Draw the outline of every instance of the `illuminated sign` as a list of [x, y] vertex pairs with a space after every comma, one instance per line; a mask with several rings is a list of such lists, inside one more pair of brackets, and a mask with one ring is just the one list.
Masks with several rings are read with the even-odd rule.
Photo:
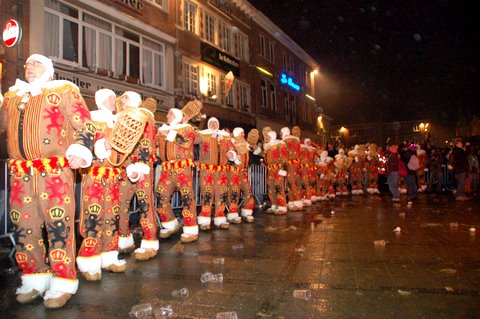
[[201, 60], [210, 64], [218, 68], [227, 72], [232, 71], [234, 75], [239, 76], [240, 74], [239, 66], [240, 64], [239, 60], [231, 56], [208, 44], [204, 42], [201, 42]]
[[281, 73], [280, 78], [280, 82], [284, 85], [288, 86], [296, 91], [300, 91], [301, 88], [300, 85], [296, 84], [292, 78], [293, 77], [291, 77], [284, 73]]
[[21, 38], [22, 33], [21, 32], [21, 28], [19, 24], [16, 20], [10, 19], [5, 24], [3, 30], [3, 40], [6, 46], [9, 47], [13, 47]]

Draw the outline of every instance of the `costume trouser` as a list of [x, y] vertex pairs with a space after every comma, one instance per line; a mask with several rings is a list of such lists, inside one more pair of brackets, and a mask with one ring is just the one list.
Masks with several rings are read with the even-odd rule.
[[229, 211], [227, 215], [227, 220], [230, 220], [234, 218], [239, 218], [239, 204], [241, 197], [240, 179], [239, 170], [235, 167], [228, 167], [227, 165], [226, 172], [228, 183], [228, 195]]
[[162, 170], [158, 181], [156, 190], [157, 202], [157, 209], [163, 228], [172, 229], [176, 227], [176, 220], [171, 203], [171, 197], [176, 190], [180, 191], [180, 196], [182, 204], [182, 214], [184, 226], [183, 233], [188, 234], [198, 235], [197, 215], [196, 211], [195, 198], [193, 187], [193, 176], [191, 164], [181, 164], [177, 163], [162, 163]]
[[[301, 183], [300, 178], [298, 172], [298, 164], [294, 163], [292, 164], [288, 163], [290, 164], [287, 167], [287, 173], [288, 197], [288, 202], [294, 204], [292, 203], [297, 203], [301, 202], [302, 197], [301, 192]], [[298, 205], [300, 206], [298, 207], [302, 206], [304, 205]]]
[[[42, 280], [42, 284], [33, 282], [34, 288], [42, 292], [48, 290], [64, 292], [73, 294], [77, 291], [78, 283], [75, 265], [75, 231], [74, 227], [75, 215], [75, 209], [74, 180], [72, 171], [67, 166], [61, 169], [45, 170], [31, 174], [15, 173], [10, 180], [10, 216], [15, 228], [16, 251], [15, 256], [18, 266], [22, 273], [22, 283]], [[49, 250], [48, 258], [50, 266], [46, 262], [46, 246], [44, 242], [42, 233], [45, 228], [47, 234]]]
[[198, 217], [198, 223], [202, 225], [210, 225], [211, 222], [212, 206], [215, 202], [215, 216], [214, 214], [215, 225], [219, 225], [226, 222], [225, 209], [228, 201], [227, 182], [227, 176], [225, 171], [223, 168], [216, 166], [212, 169], [204, 168], [200, 163], [199, 182], [200, 191], [202, 195], [201, 200], [201, 212]]
[[299, 168], [299, 173], [301, 180], [301, 186], [302, 184], [301, 192], [303, 200], [305, 205], [311, 205], [311, 195], [312, 193], [310, 179], [310, 170], [309, 165], [301, 165], [300, 170]]
[[[129, 217], [131, 204], [134, 195], [136, 196], [138, 206], [140, 213], [140, 225], [142, 228], [143, 236], [141, 246], [141, 248], [152, 248], [158, 250], [158, 243], [157, 236], [158, 224], [156, 219], [155, 210], [153, 184], [153, 173], [152, 174], [145, 175], [145, 180], [133, 183], [125, 176], [120, 184], [120, 200], [119, 249], [124, 249], [133, 246], [133, 237], [130, 231]], [[152, 167], [150, 167], [150, 172], [153, 172]]]
[[267, 172], [267, 185], [269, 198], [272, 204], [272, 206], [286, 211], [287, 207], [286, 206], [285, 181], [285, 178], [278, 173], [279, 169], [282, 168], [277, 165], [269, 165]]
[[336, 192], [338, 195], [343, 194], [341, 195], [346, 195], [348, 194], [347, 181], [347, 174], [345, 170], [341, 169], [340, 168], [337, 172], [336, 181], [337, 188], [337, 192]]
[[[106, 168], [94, 167], [84, 174], [82, 180], [82, 205], [79, 228], [79, 232], [83, 238], [81, 246], [78, 253], [77, 262], [80, 271], [93, 274], [101, 272], [101, 268], [106, 268], [114, 263], [118, 263], [118, 246], [119, 236], [118, 232], [120, 216], [120, 200], [119, 181], [122, 173], [121, 169], [115, 168]], [[96, 174], [100, 169], [106, 174]]]
[[[244, 217], [252, 216], [255, 203], [254, 202], [253, 194], [252, 193], [250, 181], [248, 177], [248, 172], [246, 168], [242, 168], [237, 172], [240, 183], [239, 187], [244, 199], [243, 206], [241, 209], [241, 216]], [[237, 205], [237, 213], [240, 200], [240, 196]]]
[[350, 177], [350, 181], [352, 192], [352, 194], [357, 195], [363, 192], [363, 172], [361, 168], [359, 167], [353, 167], [351, 168]]
[[368, 171], [368, 188], [366, 189], [370, 189], [370, 192], [374, 192], [376, 189], [378, 192], [378, 175], [376, 167], [374, 167]]
[[317, 199], [316, 184], [317, 186], [316, 171], [316, 170], [314, 166], [310, 166], [308, 172], [308, 179], [310, 187], [310, 193], [309, 193], [307, 198], [309, 198], [313, 201], [316, 201]]

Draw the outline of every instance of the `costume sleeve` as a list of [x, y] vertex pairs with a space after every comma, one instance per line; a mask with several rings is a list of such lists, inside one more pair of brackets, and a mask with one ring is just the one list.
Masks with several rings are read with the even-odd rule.
[[180, 130], [178, 131], [175, 139], [175, 143], [180, 146], [186, 148], [190, 148], [192, 145], [195, 139], [195, 133], [194, 128], [190, 126], [185, 129]]

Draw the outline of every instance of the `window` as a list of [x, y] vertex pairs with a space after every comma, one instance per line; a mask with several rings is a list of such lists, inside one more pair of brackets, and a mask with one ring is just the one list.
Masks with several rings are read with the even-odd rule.
[[185, 62], [183, 66], [184, 66], [184, 86], [185, 92], [193, 95], [198, 96], [198, 67], [191, 64]]
[[289, 66], [290, 66], [289, 70], [293, 75], [295, 71], [294, 65], [294, 61], [293, 58], [290, 57], [289, 60]]
[[286, 121], [287, 123], [291, 123], [291, 112], [289, 104], [289, 96], [287, 92], [283, 92], [284, 105], [286, 113]]
[[218, 43], [216, 42], [215, 31], [216, 21], [214, 17], [206, 13], [205, 16], [205, 34], [204, 36], [206, 41], [210, 42], [210, 43], [214, 44]]
[[266, 56], [265, 47], [265, 37], [261, 35], [259, 37], [259, 51], [260, 55], [265, 57]]
[[290, 105], [291, 115], [292, 123], [297, 123], [297, 115], [296, 104], [296, 100], [294, 95], [289, 93], [290, 99]]
[[197, 6], [189, 1], [185, 0], [184, 5], [184, 26], [185, 30], [195, 33], [196, 33], [196, 22]]
[[110, 71], [113, 70], [112, 61], [112, 52], [113, 48], [112, 41], [113, 37], [112, 30], [112, 24], [99, 18], [93, 16], [87, 13], [83, 13], [83, 51], [82, 66], [90, 69], [91, 70], [96, 70], [97, 68]]
[[139, 36], [136, 34], [119, 27], [116, 27], [115, 31], [116, 35], [115, 44], [116, 57], [115, 62], [115, 70], [114, 68], [115, 75], [123, 75], [140, 79], [140, 57]]
[[133, 81], [139, 81], [143, 84], [156, 87], [163, 87], [165, 80], [165, 64], [164, 45], [132, 31], [125, 29], [81, 9], [68, 6], [57, 0], [45, 0], [44, 16], [45, 22], [44, 29], [45, 33], [44, 42], [46, 55], [52, 57], [59, 62], [88, 69], [90, 71], [112, 71], [116, 76], [120, 76], [124, 79], [132, 78]]
[[286, 53], [284, 52], [282, 53], [283, 63], [283, 70], [288, 70], [288, 58]]
[[231, 52], [231, 40], [230, 27], [224, 24], [222, 24], [221, 27], [221, 31], [220, 46], [223, 50], [227, 52]]
[[217, 95], [217, 78], [215, 74], [211, 73], [207, 73], [207, 89], [210, 96]]
[[164, 80], [164, 49], [163, 45], [150, 40], [143, 37], [143, 50], [142, 54], [144, 63], [143, 62], [142, 83], [147, 84], [154, 86], [156, 85], [163, 86]]
[[249, 86], [240, 82], [238, 83], [239, 97], [239, 103], [240, 109], [245, 111], [249, 111], [250, 107], [250, 102], [249, 104], [250, 98], [250, 90]]
[[153, 3], [157, 5], [166, 10], [168, 9], [168, 0], [146, 0]]
[[274, 44], [273, 42], [269, 42], [269, 51], [268, 60], [274, 63], [275, 61], [274, 55], [275, 53], [275, 49]]
[[267, 86], [267, 82], [264, 80], [260, 80], [261, 92], [261, 105], [263, 108], [267, 108], [268, 106], [268, 101]]
[[274, 84], [270, 84], [269, 86], [270, 96], [270, 108], [275, 111], [277, 110], [276, 95], [276, 86]]
[[249, 60], [248, 53], [248, 39], [245, 35], [238, 33], [237, 34], [237, 39], [236, 54], [239, 59], [244, 61], [248, 61]]
[[75, 63], [79, 63], [79, 14], [78, 10], [72, 7], [64, 5], [63, 3], [51, 0], [45, 0], [45, 26], [44, 41], [47, 55], [61, 58], [63, 60]]
[[230, 107], [234, 107], [235, 86], [235, 82], [230, 89], [228, 93], [225, 97], [225, 104]]

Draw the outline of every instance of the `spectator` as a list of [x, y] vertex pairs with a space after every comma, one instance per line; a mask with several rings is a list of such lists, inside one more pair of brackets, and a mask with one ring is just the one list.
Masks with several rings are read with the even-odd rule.
[[465, 194], [465, 189], [466, 177], [468, 170], [468, 158], [466, 153], [463, 147], [463, 140], [460, 138], [455, 138], [455, 145], [450, 154], [449, 168], [453, 171], [457, 184], [456, 193], [456, 200], [461, 201], [465, 201], [469, 199]]

